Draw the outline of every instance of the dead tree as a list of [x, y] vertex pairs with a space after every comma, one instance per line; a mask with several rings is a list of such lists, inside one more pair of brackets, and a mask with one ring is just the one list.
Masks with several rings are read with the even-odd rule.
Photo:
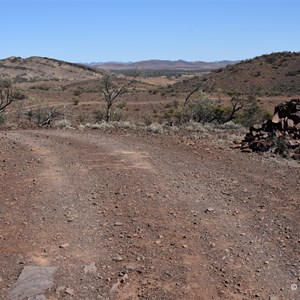
[[[199, 77], [196, 85], [193, 90], [188, 93], [185, 99], [185, 101], [183, 107], [186, 107], [188, 103], [189, 104], [191, 96], [200, 90], [201, 87], [203, 87], [203, 82], [202, 80], [201, 82]], [[208, 91], [210, 91], [211, 94], [214, 90], [215, 85], [215, 81], [213, 80], [208, 80], [212, 82], [212, 86], [205, 89]]]
[[186, 107], [187, 105], [190, 101], [191, 96], [200, 90], [200, 89], [202, 85], [200, 81], [198, 79], [198, 82], [196, 86], [193, 90], [188, 93], [185, 99], [185, 101], [183, 107]]
[[224, 123], [231, 121], [235, 118], [236, 113], [240, 110], [243, 109], [245, 102], [244, 98], [241, 96], [233, 96], [230, 101], [231, 105], [231, 111], [228, 117], [225, 121]]
[[229, 122], [235, 119], [236, 117], [236, 113], [244, 108], [247, 103], [247, 102], [244, 96], [240, 94], [236, 94], [231, 97], [230, 101], [230, 105], [226, 106], [217, 105], [213, 110], [211, 122], [212, 122], [216, 121], [217, 123], [222, 124]]
[[113, 75], [104, 75], [101, 81], [102, 86], [102, 90], [101, 91], [104, 96], [106, 103], [105, 121], [108, 122], [111, 120], [111, 109], [114, 103], [120, 95], [126, 92], [128, 87], [133, 84], [135, 80], [138, 76], [138, 75], [135, 71], [133, 78], [129, 81], [124, 84], [120, 85], [117, 84]]
[[0, 79], [0, 112], [2, 111], [15, 100], [16, 100], [16, 95], [14, 91], [13, 92], [12, 84], [10, 79], [4, 78], [6, 79]]

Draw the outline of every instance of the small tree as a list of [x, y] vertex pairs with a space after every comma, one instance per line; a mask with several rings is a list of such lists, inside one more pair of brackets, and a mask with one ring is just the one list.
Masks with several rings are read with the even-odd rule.
[[183, 103], [183, 107], [184, 107], [188, 106], [186, 105], [189, 104], [191, 96], [200, 90], [201, 86], [201, 84], [199, 81], [195, 88], [187, 94], [185, 100], [184, 105]]
[[128, 87], [133, 84], [138, 75], [135, 71], [133, 78], [129, 81], [124, 84], [120, 85], [117, 84], [115, 80], [115, 76], [107, 74], [108, 75], [103, 76], [102, 81], [101, 79], [102, 89], [101, 91], [104, 96], [106, 102], [106, 106], [105, 121], [108, 122], [111, 120], [111, 109], [114, 103], [120, 95], [126, 92]]
[[4, 79], [0, 79], [0, 112], [2, 111], [15, 100], [16, 100], [16, 93], [13, 91], [12, 84], [11, 80], [7, 78], [2, 78]]
[[204, 79], [200, 80], [200, 77], [196, 77], [194, 78], [198, 80], [197, 81], [193, 89], [187, 94], [184, 102], [183, 107], [186, 107], [190, 102], [191, 98], [195, 93], [199, 92], [201, 87], [204, 87], [203, 81], [207, 81], [205, 90], [211, 94], [213, 93], [215, 85], [216, 84], [214, 80], [210, 80]]
[[224, 116], [223, 119], [218, 120], [220, 124], [221, 123], [225, 123], [234, 120], [238, 111], [240, 111], [244, 106], [246, 101], [244, 96], [239, 94], [235, 94], [237, 95], [233, 95], [230, 101], [230, 107], [229, 107], [227, 112]]

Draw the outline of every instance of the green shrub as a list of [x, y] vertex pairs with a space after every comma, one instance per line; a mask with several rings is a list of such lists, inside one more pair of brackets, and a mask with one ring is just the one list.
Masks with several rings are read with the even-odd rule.
[[[117, 109], [111, 111], [111, 121], [117, 121], [117, 122], [125, 119], [125, 115], [124, 111], [121, 110], [117, 108]], [[97, 123], [99, 123], [106, 120], [106, 114], [105, 110], [101, 109], [99, 109], [94, 111], [94, 118]]]
[[47, 91], [51, 88], [49, 86], [42, 84], [44, 85], [35, 86], [31, 86], [30, 89], [37, 90], [35, 89], [46, 91]]
[[45, 85], [40, 85], [42, 86], [37, 86], [37, 90], [38, 89], [45, 91], [47, 91], [51, 88], [49, 86]]
[[116, 107], [120, 109], [124, 109], [127, 105], [126, 101], [122, 100], [120, 100], [117, 104], [116, 102]]
[[124, 120], [126, 119], [126, 115], [124, 111], [117, 108], [117, 109], [111, 111], [111, 121], [119, 122]]
[[196, 122], [207, 123], [212, 122], [214, 119], [214, 109], [212, 101], [206, 98], [201, 98], [203, 99], [200, 99], [196, 102], [189, 105], [189, 109], [191, 110], [191, 116], [190, 120], [192, 120]]
[[105, 120], [105, 115], [106, 115], [104, 110], [100, 109], [98, 109], [94, 111], [94, 117], [95, 121], [99, 123], [104, 120]]
[[178, 109], [179, 105], [179, 101], [177, 100], [173, 100], [173, 107], [176, 109]]
[[242, 125], [246, 127], [250, 127], [254, 125], [262, 122], [267, 119], [271, 118], [271, 114], [263, 110], [259, 107], [258, 102], [255, 100], [248, 103], [248, 104], [242, 111], [238, 113], [236, 119], [235, 117], [235, 122]]
[[14, 95], [14, 98], [17, 100], [24, 100], [26, 97], [21, 91], [17, 90]]
[[0, 124], [4, 124], [6, 119], [6, 116], [4, 112], [0, 112]]
[[144, 115], [142, 118], [144, 124], [147, 126], [151, 125], [153, 122], [152, 118], [148, 115]]
[[21, 75], [20, 74], [16, 76], [14, 80], [14, 83], [20, 83], [27, 82], [28, 81], [26, 77], [22, 77], [26, 75], [27, 74]]
[[74, 89], [73, 94], [75, 96], [80, 96], [82, 92], [79, 88], [75, 90]]
[[80, 100], [79, 98], [73, 98], [72, 101], [75, 106], [77, 106], [79, 104]]

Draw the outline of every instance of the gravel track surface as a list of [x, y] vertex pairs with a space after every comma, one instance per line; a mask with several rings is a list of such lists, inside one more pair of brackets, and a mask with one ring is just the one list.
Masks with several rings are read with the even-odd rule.
[[19, 130], [13, 131], [0, 131], [0, 182], [0, 299], [27, 299], [26, 293], [17, 297], [12, 294], [19, 276], [25, 266], [57, 267], [52, 288], [31, 299], [234, 299], [300, 299], [300, 164], [279, 158], [268, 158], [254, 154], [245, 153], [208, 141], [189, 143], [179, 137], [122, 131], [115, 133], [97, 131]]

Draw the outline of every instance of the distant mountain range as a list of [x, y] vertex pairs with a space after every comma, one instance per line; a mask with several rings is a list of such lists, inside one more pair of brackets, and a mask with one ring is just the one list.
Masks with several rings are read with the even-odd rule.
[[169, 60], [143, 60], [145, 61], [131, 62], [94, 62], [86, 65], [96, 68], [100, 68], [106, 70], [128, 70], [132, 69], [143, 70], [209, 70], [216, 69], [230, 65], [238, 63], [238, 61], [228, 61], [228, 60], [212, 62], [206, 62], [200, 61], [190, 62], [182, 60], [173, 61]]
[[67, 81], [87, 79], [98, 78], [108, 71], [135, 70], [148, 70], [153, 71], [157, 70], [174, 71], [190, 71], [196, 70], [203, 71], [209, 71], [237, 63], [236, 61], [201, 62], [203, 61], [189, 62], [182, 60], [173, 61], [169, 60], [148, 60], [136, 62], [130, 62], [126, 63], [120, 62], [113, 62], [99, 63], [95, 62], [86, 64], [72, 63], [67, 62], [51, 58], [34, 56], [26, 58], [16, 57], [12, 56], [4, 59], [0, 59], [0, 77], [3, 77], [7, 76], [12, 78], [17, 82], [52, 80]]

